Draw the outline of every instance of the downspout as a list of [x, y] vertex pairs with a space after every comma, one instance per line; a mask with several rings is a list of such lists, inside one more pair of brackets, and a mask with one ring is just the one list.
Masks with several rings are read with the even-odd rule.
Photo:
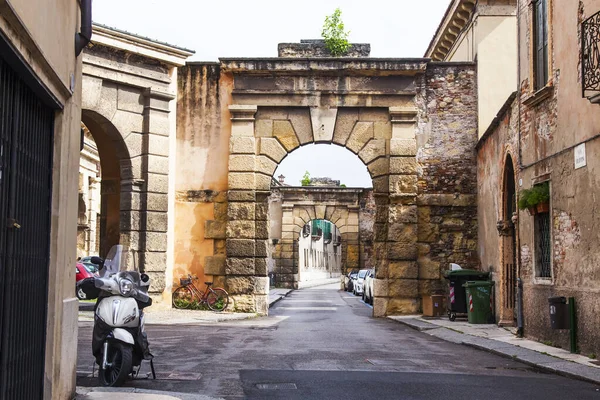
[[[517, 202], [521, 178], [520, 177], [520, 173], [522, 169], [521, 128], [521, 43], [520, 20], [520, 2], [517, 2], [516, 18], [517, 18], [517, 91], [518, 111], [517, 131], [518, 139], [517, 145], [518, 157], [518, 167], [519, 175], [517, 185], [515, 185], [517, 196]], [[517, 337], [524, 337], [524, 324], [523, 301], [523, 284], [521, 276], [520, 237], [518, 225], [516, 227], [515, 251], [517, 258]], [[517, 225], [519, 222], [517, 219]]]
[[92, 0], [80, 0], [81, 24], [81, 31], [75, 35], [75, 52], [76, 56], [79, 56], [86, 45], [90, 42], [92, 34]]

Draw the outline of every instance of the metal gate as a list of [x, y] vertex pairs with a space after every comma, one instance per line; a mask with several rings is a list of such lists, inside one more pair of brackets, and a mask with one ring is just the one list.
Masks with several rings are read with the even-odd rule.
[[42, 399], [43, 392], [48, 284], [51, 191], [54, 111], [42, 103], [16, 72], [0, 56], [0, 400], [28, 399]]

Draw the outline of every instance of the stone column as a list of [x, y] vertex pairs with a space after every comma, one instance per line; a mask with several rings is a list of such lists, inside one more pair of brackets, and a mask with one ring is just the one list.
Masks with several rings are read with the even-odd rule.
[[348, 212], [345, 224], [340, 230], [344, 235], [346, 242], [346, 268], [350, 270], [360, 268], [360, 257], [359, 234], [359, 219], [358, 221], [359, 205], [354, 206], [348, 206]]
[[141, 155], [132, 160], [132, 169], [121, 182], [121, 242], [128, 245], [132, 255], [132, 262], [137, 263], [138, 267], [149, 275], [152, 281], [150, 292], [157, 294], [164, 290], [166, 282], [166, 262], [168, 219], [169, 134], [176, 134], [170, 131], [170, 123], [169, 119], [170, 103], [175, 97], [171, 94], [157, 91], [149, 88], [144, 93], [143, 130], [141, 138]]
[[268, 204], [267, 199], [270, 188], [270, 180], [266, 182], [256, 173], [257, 155], [256, 140], [254, 136], [254, 123], [257, 106], [231, 105], [229, 109], [232, 122], [230, 144], [228, 191], [228, 218], [226, 236], [226, 286], [234, 302], [234, 308], [238, 311], [268, 314], [268, 281], [266, 268], [268, 229]]
[[282, 237], [280, 247], [280, 254], [278, 280], [281, 286], [298, 289], [299, 271], [299, 267], [296, 259], [297, 243], [297, 239], [295, 231], [294, 216], [294, 209], [293, 205], [285, 204], [282, 207]]
[[386, 254], [387, 262], [384, 268], [387, 277], [377, 276], [385, 282], [377, 282], [378, 289], [374, 292], [376, 297], [388, 296], [374, 308], [375, 315], [416, 313], [421, 305], [418, 300], [419, 284], [418, 280], [417, 247], [417, 197], [416, 146], [415, 129], [417, 110], [413, 108], [403, 107], [390, 107], [390, 112], [392, 127], [392, 137], [390, 141], [389, 188], [389, 202], [387, 216]]

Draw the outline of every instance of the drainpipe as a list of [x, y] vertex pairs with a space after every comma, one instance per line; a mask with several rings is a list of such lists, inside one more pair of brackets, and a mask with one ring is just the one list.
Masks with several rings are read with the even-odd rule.
[[81, 32], [77, 33], [75, 37], [75, 51], [76, 57], [80, 55], [84, 47], [88, 44], [91, 39], [92, 33], [92, 0], [80, 0], [81, 24]]
[[[517, 20], [517, 92], [518, 110], [517, 133], [518, 137], [517, 141], [518, 161], [518, 169], [519, 173], [518, 180], [516, 187], [517, 199], [520, 185], [517, 184], [521, 181], [520, 173], [522, 169], [521, 128], [521, 54], [520, 9], [520, 2], [517, 2], [516, 16]], [[518, 220], [515, 225], [516, 231], [515, 251], [517, 256], [517, 328], [517, 337], [524, 337], [524, 323], [523, 300], [523, 282], [521, 278], [521, 273], [520, 236], [519, 231]]]

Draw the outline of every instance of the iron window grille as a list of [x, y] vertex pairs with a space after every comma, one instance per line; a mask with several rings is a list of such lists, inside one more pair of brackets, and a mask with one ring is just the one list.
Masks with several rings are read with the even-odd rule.
[[600, 12], [598, 12], [582, 22], [581, 31], [581, 35], [582, 39], [581, 48], [582, 97], [587, 97], [586, 92], [590, 91], [595, 92], [600, 92]]
[[549, 212], [545, 212], [543, 213], [539, 213], [535, 215], [535, 232], [536, 256], [536, 277], [543, 278], [551, 278], [551, 257], [552, 253], [551, 238], [551, 221]]

